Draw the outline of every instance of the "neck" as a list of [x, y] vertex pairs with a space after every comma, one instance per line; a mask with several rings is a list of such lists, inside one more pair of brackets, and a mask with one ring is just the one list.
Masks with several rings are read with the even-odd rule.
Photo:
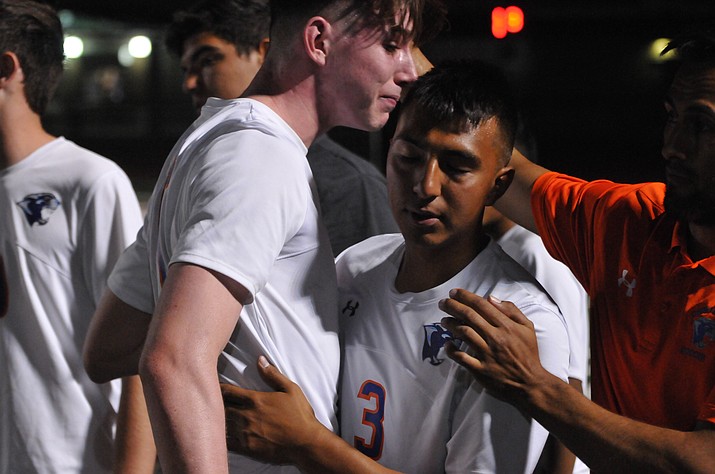
[[421, 292], [435, 287], [451, 279], [469, 264], [487, 245], [490, 238], [484, 234], [474, 240], [474, 245], [452, 245], [448, 249], [438, 250], [427, 247], [419, 247], [406, 242], [405, 253], [396, 277], [395, 286], [398, 292]]
[[[293, 129], [308, 148], [317, 136], [325, 132], [329, 128], [320, 123], [316, 100], [315, 79], [305, 67], [301, 69], [301, 65], [289, 62], [283, 65], [282, 58], [271, 60], [270, 54], [249, 87], [243, 95], [267, 105]], [[287, 68], [291, 69], [289, 75], [281, 72]]]
[[704, 226], [690, 223], [688, 227], [689, 228], [688, 245], [688, 253], [693, 261], [698, 261], [715, 255], [715, 226]]
[[17, 111], [3, 114], [0, 118], [0, 168], [4, 169], [20, 162], [42, 146], [50, 142], [55, 138], [44, 130], [39, 116], [31, 111], [22, 109]]

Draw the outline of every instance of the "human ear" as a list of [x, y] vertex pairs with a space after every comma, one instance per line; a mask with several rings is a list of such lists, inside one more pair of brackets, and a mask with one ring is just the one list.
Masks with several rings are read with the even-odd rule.
[[330, 36], [332, 33], [332, 26], [324, 17], [316, 16], [309, 19], [303, 33], [303, 41], [306, 52], [312, 61], [321, 66], [325, 65], [327, 61], [327, 56], [330, 45]]
[[0, 55], [0, 79], [3, 83], [8, 80], [20, 69], [19, 60], [15, 54], [11, 52], [5, 52]]
[[486, 197], [485, 205], [490, 206], [494, 204], [506, 191], [513, 180], [514, 176], [514, 169], [511, 167], [503, 167], [498, 172], [495, 178], [494, 185]]

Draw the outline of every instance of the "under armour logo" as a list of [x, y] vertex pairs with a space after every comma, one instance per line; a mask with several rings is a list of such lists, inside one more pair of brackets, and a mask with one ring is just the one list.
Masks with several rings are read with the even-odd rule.
[[622, 276], [618, 279], [618, 286], [625, 285], [627, 288], [626, 297], [632, 297], [634, 289], [636, 286], [636, 277], [631, 281], [627, 281], [626, 277], [628, 274], [628, 270], [624, 269], [622, 272]]
[[352, 300], [349, 300], [346, 305], [342, 310], [342, 314], [345, 314], [347, 310], [348, 311], [349, 311], [348, 317], [352, 317], [356, 314], [355, 313], [359, 306], [359, 302], [356, 301], [354, 305]]

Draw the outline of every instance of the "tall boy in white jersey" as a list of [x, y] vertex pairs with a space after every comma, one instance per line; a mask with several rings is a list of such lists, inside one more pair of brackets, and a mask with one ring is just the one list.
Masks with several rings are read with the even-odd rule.
[[[410, 50], [412, 38], [419, 33], [423, 0], [314, 0], [310, 1], [278, 0], [272, 2], [272, 44], [263, 66], [241, 100], [208, 100], [202, 114], [173, 148], [150, 201], [148, 218], [135, 244], [124, 254], [110, 280], [111, 289], [98, 313], [86, 351], [87, 368], [98, 381], [137, 371], [141, 374], [162, 468], [168, 472], [227, 472], [228, 465], [223, 407], [218, 378], [253, 389], [266, 387], [255, 372], [254, 360], [264, 353], [303, 387], [323, 425], [336, 430], [335, 406], [339, 360], [336, 287], [333, 261], [326, 233], [319, 221], [314, 185], [304, 153], [315, 137], [338, 124], [372, 131], [383, 126], [398, 100], [403, 86], [417, 78]], [[231, 457], [231, 471], [251, 472], [293, 470], [261, 464], [244, 457]]]
[[[482, 232], [482, 213], [507, 189], [513, 174], [508, 165], [514, 138], [516, 113], [501, 76], [483, 64], [459, 63], [438, 67], [421, 77], [408, 91], [388, 156], [387, 177], [391, 208], [402, 233], [373, 237], [344, 251], [337, 260], [343, 358], [340, 403], [341, 442], [314, 422], [290, 423], [302, 406], [284, 393], [295, 394], [288, 382], [270, 368], [271, 384], [282, 393], [265, 394], [225, 388], [229, 434], [236, 442], [237, 448], [258, 455], [284, 450], [282, 460], [295, 463], [308, 472], [377, 472], [392, 469], [413, 473], [466, 472], [532, 473], [549, 433], [512, 407], [490, 396], [465, 370], [445, 357], [442, 347], [452, 337], [441, 325], [438, 304], [455, 286], [514, 301], [537, 327], [540, 361], [564, 381], [568, 375], [569, 347], [564, 318], [539, 284]], [[259, 404], [245, 399], [276, 397], [282, 402], [270, 404], [277, 409], [264, 412], [250, 412]], [[285, 440], [287, 445], [276, 450], [274, 440]]]
[[[90, 320], [106, 284], [107, 276], [124, 248], [132, 242], [141, 223], [140, 209], [129, 179], [116, 164], [63, 138], [53, 136], [43, 129], [41, 118], [61, 78], [63, 66], [63, 32], [57, 13], [47, 4], [25, 0], [1, 0], [0, 5], [0, 383], [0, 473], [96, 473], [123, 472], [114, 463], [115, 426], [118, 419], [119, 406], [121, 382], [99, 385], [91, 381], [82, 367], [82, 348]], [[126, 394], [141, 392], [137, 377], [125, 384]]]

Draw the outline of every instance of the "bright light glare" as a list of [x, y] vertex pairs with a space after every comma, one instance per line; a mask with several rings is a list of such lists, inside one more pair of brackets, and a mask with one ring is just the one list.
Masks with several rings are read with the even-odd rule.
[[148, 37], [144, 36], [134, 36], [128, 43], [128, 51], [131, 56], [135, 58], [146, 58], [151, 54], [152, 50], [152, 45], [151, 41]]
[[674, 52], [670, 51], [661, 57], [661, 53], [670, 41], [670, 39], [666, 38], [658, 38], [652, 42], [649, 51], [649, 56], [651, 60], [658, 62], [666, 61], [672, 59], [674, 56]]
[[64, 40], [63, 48], [65, 56], [70, 59], [73, 59], [81, 57], [84, 51], [84, 45], [83, 41], [80, 37], [74, 36], [67, 36]]

